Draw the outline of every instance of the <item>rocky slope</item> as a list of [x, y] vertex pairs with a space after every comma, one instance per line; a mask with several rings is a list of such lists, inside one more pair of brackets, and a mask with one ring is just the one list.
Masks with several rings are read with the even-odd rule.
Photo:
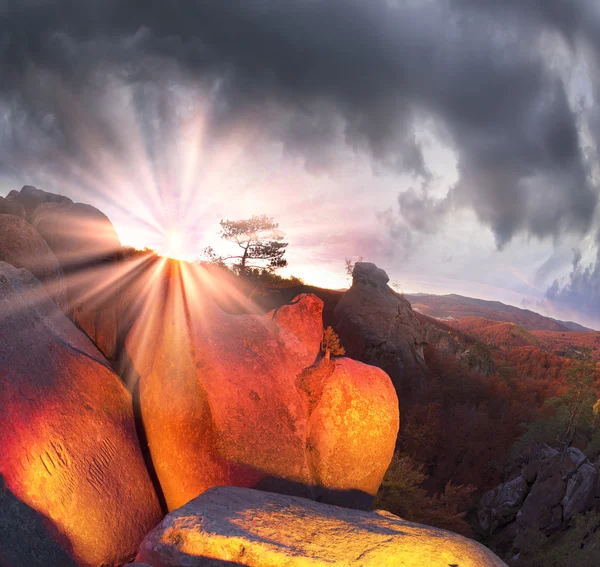
[[600, 508], [600, 495], [599, 476], [597, 470], [578, 449], [569, 448], [562, 452], [543, 444], [522, 463], [521, 470], [512, 475], [511, 479], [483, 495], [477, 507], [477, 525], [492, 547], [509, 556], [515, 555], [524, 543], [522, 538], [527, 536], [528, 530], [535, 528], [541, 530], [545, 535], [550, 535], [568, 527], [571, 519], [577, 514], [585, 512], [593, 507]]

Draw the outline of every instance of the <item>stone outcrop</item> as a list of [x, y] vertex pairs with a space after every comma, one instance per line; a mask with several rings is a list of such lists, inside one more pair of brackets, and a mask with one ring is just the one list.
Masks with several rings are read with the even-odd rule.
[[13, 567], [118, 566], [132, 559], [143, 536], [161, 519], [160, 507], [139, 447], [133, 417], [131, 396], [96, 348], [51, 301], [40, 284], [29, 272], [0, 262], [0, 428], [2, 435], [0, 446], [0, 474], [3, 484], [0, 494], [0, 564]]
[[[556, 532], [568, 524], [574, 515], [582, 513], [598, 505], [598, 472], [579, 449], [571, 448], [560, 452], [542, 444], [521, 467], [521, 472], [508, 481], [483, 495], [477, 509], [477, 521], [480, 532], [485, 536], [493, 536], [491, 542], [507, 540], [518, 546], [513, 540], [520, 534], [525, 534], [530, 528], [536, 528], [549, 535]], [[503, 532], [507, 533], [509, 537], [503, 537]]]
[[443, 357], [454, 357], [458, 359], [465, 352], [466, 348], [462, 343], [455, 339], [452, 333], [447, 330], [442, 329], [429, 322], [427, 322], [422, 325], [423, 331], [423, 341], [432, 347]]
[[113, 360], [117, 357], [119, 318], [119, 267], [112, 262], [106, 260], [114, 257], [119, 251], [121, 247], [118, 237], [109, 219], [93, 206], [68, 201], [44, 202], [36, 207], [30, 216], [33, 227], [41, 234], [57, 257], [65, 277], [69, 307], [67, 313], [77, 326], [89, 336], [108, 359]]
[[55, 253], [63, 268], [78, 267], [82, 264], [87, 265], [112, 257], [121, 247], [119, 239], [111, 222], [102, 212], [90, 205], [70, 202], [60, 203], [49, 202], [39, 205], [31, 215], [31, 223], [46, 240]]
[[26, 185], [19, 191], [12, 190], [5, 199], [10, 202], [19, 204], [24, 212], [26, 218], [30, 220], [33, 213], [40, 204], [47, 203], [70, 204], [74, 202], [67, 197], [60, 195], [44, 191], [31, 186]]
[[323, 330], [321, 321], [322, 301], [306, 294], [266, 315], [230, 315], [219, 308], [210, 296], [210, 290], [222, 289], [222, 283], [198, 266], [194, 273], [181, 274], [175, 264], [161, 294], [154, 293], [127, 338], [126, 349], [139, 380], [140, 413], [156, 472], [169, 508], [175, 509], [212, 486], [235, 485], [297, 494], [351, 506], [369, 506], [392, 457], [399, 424], [397, 397], [388, 376], [379, 369], [343, 358], [316, 364]]
[[387, 285], [389, 278], [383, 270], [370, 263], [357, 262], [354, 268], [352, 286], [344, 295], [336, 306], [334, 313], [334, 326], [349, 357], [379, 367], [390, 376], [398, 392], [407, 387], [408, 378], [420, 378], [426, 374], [426, 368], [423, 352], [424, 340], [421, 325], [412, 310], [410, 303]]
[[495, 370], [495, 363], [489, 351], [482, 345], [475, 345], [466, 350], [460, 355], [459, 360], [463, 367], [471, 371], [484, 377], [490, 376]]
[[234, 565], [252, 567], [299, 567], [309, 565], [341, 565], [349, 567], [447, 567], [454, 564], [463, 567], [501, 567], [506, 565], [486, 548], [476, 542], [443, 530], [407, 522], [387, 512], [367, 512], [340, 508], [299, 498], [224, 486], [210, 490], [169, 515], [143, 540], [137, 560], [158, 567], [189, 567]]
[[18, 268], [23, 268], [28, 270], [39, 280], [43, 283], [47, 292], [50, 296], [61, 309], [67, 310], [67, 302], [66, 291], [62, 273], [57, 259], [47, 243], [31, 225], [18, 216], [0, 214], [0, 260]]
[[16, 200], [12, 199], [6, 199], [0, 196], [0, 214], [4, 215], [5, 214], [10, 215], [17, 216], [24, 219], [26, 215], [25, 211], [21, 203]]
[[429, 322], [423, 323], [423, 341], [433, 348], [443, 357], [452, 357], [458, 360], [464, 368], [485, 377], [491, 375], [495, 370], [495, 365], [492, 357], [487, 349], [481, 345], [475, 345], [470, 348], [468, 348], [453, 336], [452, 332], [446, 329], [440, 328]]

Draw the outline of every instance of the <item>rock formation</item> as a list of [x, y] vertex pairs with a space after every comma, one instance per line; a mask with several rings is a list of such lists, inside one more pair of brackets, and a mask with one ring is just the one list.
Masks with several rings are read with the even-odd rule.
[[64, 310], [68, 307], [66, 293], [62, 272], [57, 259], [47, 243], [31, 225], [21, 218], [13, 215], [0, 214], [0, 260], [12, 265], [17, 268], [25, 268], [44, 284], [47, 292], [60, 308]]
[[100, 211], [91, 205], [70, 202], [60, 203], [49, 202], [39, 205], [31, 214], [31, 223], [46, 240], [55, 253], [63, 268], [76, 267], [82, 264], [91, 264], [103, 259], [112, 257], [122, 247], [111, 221]]
[[6, 199], [0, 196], [0, 214], [5, 214], [17, 216], [24, 219], [26, 215], [25, 211], [21, 203], [16, 200], [12, 199]]
[[455, 339], [452, 333], [448, 330], [440, 328], [429, 322], [425, 322], [422, 327], [423, 331], [423, 341], [432, 347], [443, 357], [449, 357], [451, 356], [459, 359], [466, 350], [466, 348], [462, 343]]
[[158, 567], [198, 567], [206, 565], [235, 565], [253, 567], [299, 567], [307, 565], [343, 565], [349, 567], [446, 567], [453, 565], [464, 567], [501, 567], [505, 564], [479, 543], [443, 530], [410, 523], [386, 512], [366, 512], [339, 508], [299, 498], [231, 487], [213, 488], [169, 515], [143, 540], [137, 560]]
[[352, 286], [344, 295], [337, 305], [334, 312], [334, 328], [339, 335], [349, 357], [381, 368], [390, 376], [398, 392], [407, 388], [410, 378], [421, 378], [426, 372], [423, 350], [424, 342], [421, 325], [413, 312], [409, 302], [390, 288], [387, 284], [389, 280], [387, 274], [372, 263], [357, 262], [354, 268]]
[[10, 202], [19, 204], [22, 208], [27, 219], [31, 221], [31, 216], [37, 207], [44, 203], [54, 203], [71, 204], [74, 202], [67, 197], [60, 195], [44, 191], [31, 186], [26, 185], [19, 191], [12, 190], [5, 199]]
[[94, 207], [68, 200], [63, 202], [45, 202], [37, 206], [30, 216], [32, 225], [39, 232], [49, 245], [58, 259], [65, 276], [69, 306], [68, 315], [95, 343], [104, 355], [112, 361], [117, 357], [117, 341], [119, 322], [119, 267], [105, 260], [113, 257], [119, 252], [121, 245], [112, 224], [106, 216]]
[[518, 545], [517, 535], [524, 534], [531, 528], [537, 528], [546, 534], [555, 533], [567, 524], [574, 515], [582, 513], [600, 504], [599, 476], [597, 471], [580, 450], [573, 448], [561, 452], [542, 444], [522, 466], [521, 473], [482, 496], [477, 509], [477, 525], [482, 534], [488, 537], [493, 536], [490, 543], [500, 545]]
[[245, 486], [299, 494], [352, 506], [367, 506], [372, 501], [392, 456], [399, 424], [397, 397], [388, 377], [378, 369], [344, 359], [313, 365], [320, 351], [322, 302], [314, 296], [302, 296], [266, 316], [225, 314], [209, 296], [210, 289], [221, 289], [218, 281], [207, 282], [212, 276], [201, 268], [186, 277], [175, 264], [161, 296], [154, 294], [127, 339], [126, 349], [139, 380], [139, 400], [141, 415], [152, 458], [169, 509], [175, 509], [210, 487], [221, 485]]
[[15, 567], [61, 567], [76, 563], [86, 567], [115, 566], [131, 560], [139, 543], [160, 518], [160, 508], [140, 451], [135, 429], [130, 395], [96, 348], [68, 319], [49, 298], [40, 284], [29, 272], [0, 263], [0, 414], [1, 441], [0, 446], [0, 475], [4, 482], [0, 497], [0, 564]]

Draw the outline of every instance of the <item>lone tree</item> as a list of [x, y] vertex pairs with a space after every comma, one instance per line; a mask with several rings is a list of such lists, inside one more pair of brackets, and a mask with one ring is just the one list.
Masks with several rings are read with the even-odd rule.
[[322, 342], [322, 350], [325, 354], [325, 360], [330, 361], [331, 355], [336, 356], [341, 356], [345, 355], [345, 349], [341, 345], [339, 337], [335, 332], [331, 326], [329, 326], [324, 330]]
[[220, 220], [221, 227], [220, 236], [224, 239], [236, 244], [241, 250], [240, 254], [228, 256], [217, 256], [212, 248], [205, 249], [205, 253], [211, 262], [219, 264], [231, 263], [241, 278], [246, 277], [248, 269], [261, 269], [273, 271], [287, 266], [287, 261], [284, 257], [288, 243], [282, 241], [284, 236], [278, 229], [278, 223], [265, 215], [260, 215], [244, 220], [233, 221], [229, 220]]

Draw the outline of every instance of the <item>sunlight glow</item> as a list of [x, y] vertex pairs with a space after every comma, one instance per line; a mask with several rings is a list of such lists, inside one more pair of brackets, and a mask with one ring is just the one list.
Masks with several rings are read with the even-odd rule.
[[180, 231], [174, 230], [169, 233], [167, 239], [167, 248], [166, 255], [170, 258], [181, 260], [187, 259], [184, 256], [184, 236]]

